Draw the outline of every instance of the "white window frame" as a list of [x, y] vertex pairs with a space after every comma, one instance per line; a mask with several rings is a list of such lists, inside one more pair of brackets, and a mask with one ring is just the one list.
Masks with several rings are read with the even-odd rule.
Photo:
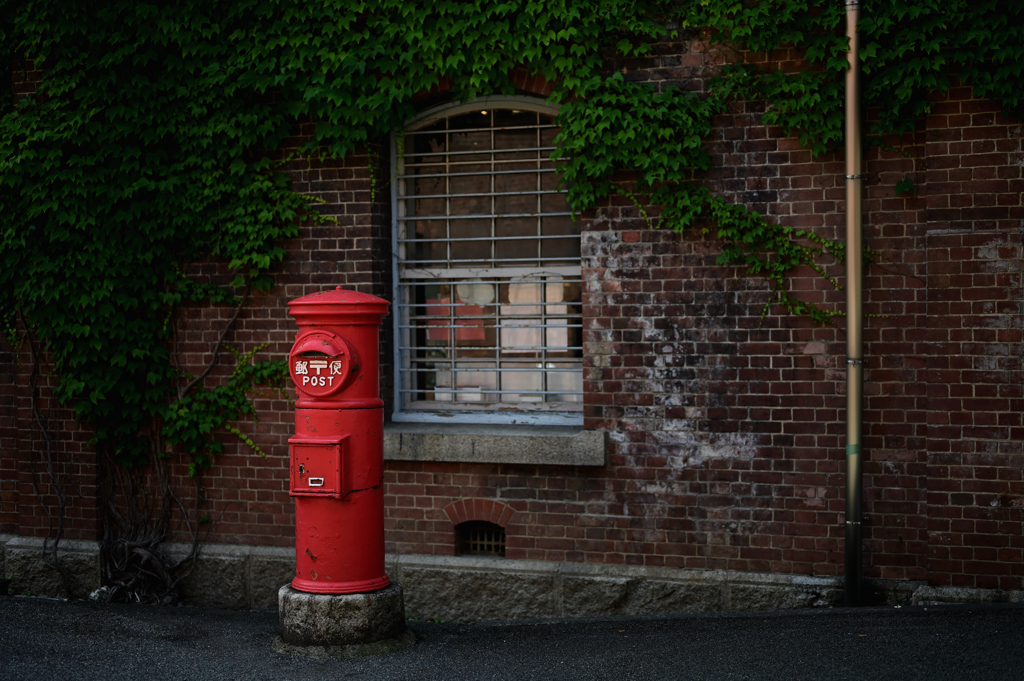
[[[411, 345], [409, 324], [405, 321], [410, 305], [405, 296], [402, 276], [403, 232], [399, 188], [400, 177], [399, 136], [408, 131], [424, 128], [446, 118], [474, 111], [499, 108], [537, 112], [553, 116], [557, 115], [558, 109], [533, 98], [512, 96], [493, 96], [462, 103], [458, 101], [429, 109], [408, 122], [401, 131], [395, 131], [391, 138], [392, 262], [394, 301], [393, 310], [394, 350], [394, 410], [391, 419], [396, 422], [541, 425], [552, 426], [583, 426], [583, 395], [572, 409], [561, 411], [555, 409], [543, 410], [517, 409], [514, 402], [502, 405], [500, 410], [445, 409], [438, 403], [437, 409], [404, 409], [403, 370], [409, 367], [411, 350], [403, 350]], [[579, 263], [573, 266], [501, 268], [501, 276], [541, 275], [548, 274], [581, 278], [581, 267]], [[448, 269], [451, 274], [474, 276], [470, 271]], [[582, 361], [579, 371], [582, 377]]]

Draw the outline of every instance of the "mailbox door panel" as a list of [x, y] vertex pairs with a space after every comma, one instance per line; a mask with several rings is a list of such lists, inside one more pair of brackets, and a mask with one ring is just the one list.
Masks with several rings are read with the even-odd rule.
[[298, 438], [292, 438], [290, 442], [291, 446], [291, 478], [290, 492], [291, 496], [315, 496], [340, 497], [343, 493], [343, 469], [347, 437], [338, 442], [302, 441]]

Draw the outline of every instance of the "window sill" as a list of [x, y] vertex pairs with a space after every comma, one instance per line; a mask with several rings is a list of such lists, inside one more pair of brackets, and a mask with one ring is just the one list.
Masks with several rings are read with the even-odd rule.
[[573, 466], [607, 466], [607, 431], [585, 431], [578, 427], [417, 423], [403, 422], [384, 424], [384, 459], [388, 461], [406, 461], [523, 464]]

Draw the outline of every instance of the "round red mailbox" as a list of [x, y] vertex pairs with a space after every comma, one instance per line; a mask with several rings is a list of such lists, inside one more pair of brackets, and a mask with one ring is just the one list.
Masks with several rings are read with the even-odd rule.
[[383, 403], [379, 396], [378, 331], [390, 303], [374, 296], [340, 288], [301, 297], [288, 303], [300, 329], [289, 357], [289, 370], [298, 393], [295, 436], [290, 439], [290, 494], [296, 502], [296, 545], [297, 573], [291, 584], [297, 590], [318, 593], [358, 593], [385, 588], [390, 582], [384, 570], [383, 485]]

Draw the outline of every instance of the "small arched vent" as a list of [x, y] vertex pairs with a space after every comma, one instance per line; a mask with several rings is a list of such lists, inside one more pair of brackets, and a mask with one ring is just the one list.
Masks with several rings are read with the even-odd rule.
[[456, 555], [494, 556], [505, 557], [505, 529], [497, 524], [485, 521], [474, 520], [461, 523], [455, 527], [456, 539]]

